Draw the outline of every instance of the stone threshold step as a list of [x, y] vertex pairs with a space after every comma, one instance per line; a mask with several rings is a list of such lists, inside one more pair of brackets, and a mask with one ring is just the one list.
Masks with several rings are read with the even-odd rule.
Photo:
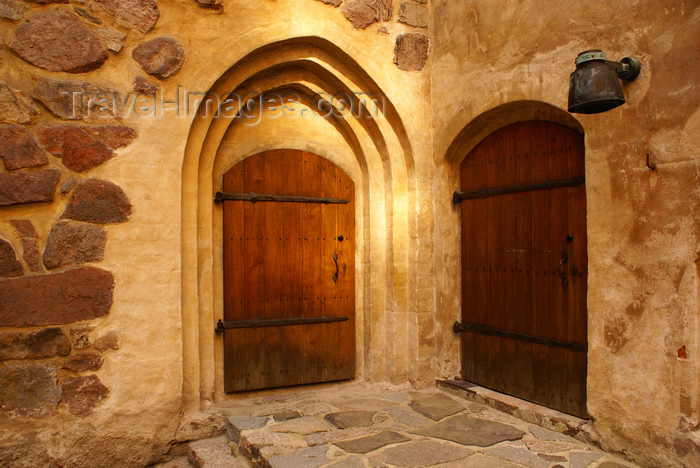
[[198, 468], [251, 468], [251, 463], [247, 458], [241, 455], [236, 454], [237, 448], [230, 443], [226, 435], [221, 435], [216, 437], [194, 441], [188, 444], [187, 459], [191, 466]]
[[521, 399], [492, 390], [464, 380], [441, 380], [437, 379], [437, 386], [470, 401], [481, 404], [511, 415], [529, 423], [572, 437], [580, 441], [598, 446], [600, 437], [593, 425], [592, 421], [583, 419]]

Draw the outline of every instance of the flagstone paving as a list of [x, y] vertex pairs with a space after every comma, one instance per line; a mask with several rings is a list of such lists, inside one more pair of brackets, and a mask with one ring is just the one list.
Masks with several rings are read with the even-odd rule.
[[346, 411], [342, 412], [330, 413], [325, 416], [325, 419], [339, 429], [345, 429], [353, 427], [370, 427], [374, 422], [373, 418], [376, 414], [376, 411]]
[[362, 437], [358, 439], [336, 442], [335, 445], [340, 448], [349, 453], [364, 454], [385, 446], [409, 441], [409, 438], [393, 431], [383, 431], [373, 435]]
[[409, 405], [412, 409], [426, 417], [439, 421], [447, 416], [455, 414], [464, 410], [464, 406], [460, 404], [452, 398], [440, 393], [430, 394], [422, 394], [418, 392], [411, 392], [412, 400]]
[[[202, 441], [190, 443], [189, 458], [192, 465], [210, 468], [246, 466], [243, 462], [262, 467], [281, 468], [439, 467], [482, 468], [520, 467], [543, 468], [620, 468], [637, 466], [575, 438], [535, 425], [487, 406], [464, 399], [438, 387], [414, 391], [395, 391], [362, 384], [346, 384], [325, 388], [282, 392], [221, 403], [211, 410], [227, 420], [226, 445], [220, 439], [207, 439], [218, 443], [216, 450]], [[240, 451], [238, 458], [232, 455], [230, 460], [222, 460], [221, 452], [230, 445]], [[241, 461], [243, 454], [249, 459]]]
[[297, 411], [286, 410], [288, 411], [279, 412], [272, 415], [272, 419], [276, 422], [282, 422], [301, 417], [303, 415]]
[[329, 431], [331, 427], [328, 423], [313, 416], [309, 416], [288, 420], [281, 423], [274, 424], [269, 427], [270, 431], [279, 432], [293, 433], [307, 435], [319, 432]]
[[413, 434], [422, 435], [452, 441], [467, 446], [489, 447], [500, 442], [520, 440], [524, 436], [525, 432], [507, 424], [483, 419], [477, 419], [467, 414], [460, 414], [427, 427], [412, 431]]
[[412, 441], [389, 448], [371, 457], [369, 462], [374, 466], [383, 466], [390, 464], [401, 466], [411, 466], [420, 467], [433, 466], [438, 463], [448, 462], [463, 459], [475, 452], [467, 447], [462, 447], [433, 440], [421, 440], [419, 441]]

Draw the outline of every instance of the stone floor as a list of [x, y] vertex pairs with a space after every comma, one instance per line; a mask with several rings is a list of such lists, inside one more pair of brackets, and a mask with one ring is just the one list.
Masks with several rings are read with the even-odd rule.
[[353, 467], [484, 467], [582, 468], [587, 467], [613, 468], [637, 466], [574, 438], [534, 425], [485, 405], [473, 402], [440, 388], [398, 391], [360, 384], [347, 384], [312, 390], [295, 390], [226, 402], [210, 410], [226, 419], [226, 435], [189, 444], [188, 461], [181, 458], [158, 466], [164, 468], [192, 466], [212, 468], [257, 466], [277, 468]]

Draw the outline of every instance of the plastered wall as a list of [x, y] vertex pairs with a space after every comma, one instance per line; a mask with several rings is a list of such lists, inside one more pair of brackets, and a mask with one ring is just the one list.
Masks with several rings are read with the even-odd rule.
[[[585, 133], [589, 275], [588, 294], [588, 408], [606, 449], [624, 452], [638, 462], [651, 466], [692, 466], [698, 462], [700, 401], [698, 346], [698, 239], [699, 126], [697, 65], [700, 10], [695, 2], [600, 2], [544, 4], [535, 1], [465, 2], [433, 1], [433, 51], [431, 71], [435, 166], [436, 260], [448, 267], [437, 271], [438, 284], [449, 286], [438, 290], [438, 311], [459, 309], [459, 297], [442, 291], [454, 291], [460, 256], [452, 247], [459, 238], [458, 215], [449, 205], [450, 192], [458, 187], [457, 164], [482, 137], [497, 128], [512, 122], [534, 118], [556, 121]], [[631, 55], [643, 61], [642, 73], [635, 82], [622, 84], [628, 104], [603, 114], [565, 116], [569, 78], [577, 53], [600, 47], [612, 61]], [[656, 170], [646, 166], [647, 152]]]

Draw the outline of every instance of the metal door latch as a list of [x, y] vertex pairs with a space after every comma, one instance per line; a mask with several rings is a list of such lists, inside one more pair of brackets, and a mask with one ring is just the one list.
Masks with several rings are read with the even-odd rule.
[[339, 271], [338, 257], [337, 252], [334, 252], [333, 256], [332, 257], [335, 263], [336, 270], [334, 274], [332, 276], [332, 280], [337, 283], [338, 279]]
[[566, 271], [566, 265], [568, 261], [568, 253], [565, 247], [563, 251], [559, 264], [559, 276], [562, 280], [562, 287], [565, 291], [568, 287], [568, 277]]

